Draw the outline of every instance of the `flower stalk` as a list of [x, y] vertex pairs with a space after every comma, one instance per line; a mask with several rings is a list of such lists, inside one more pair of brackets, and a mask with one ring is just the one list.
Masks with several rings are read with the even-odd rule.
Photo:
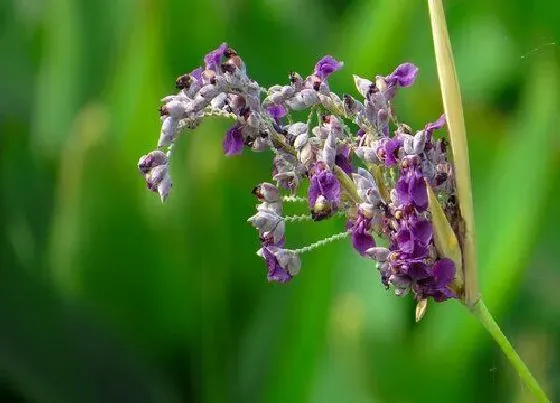
[[475, 241], [474, 213], [470, 173], [468, 148], [460, 90], [447, 28], [442, 0], [428, 0], [437, 69], [454, 161], [456, 188], [462, 223], [458, 236], [462, 249], [462, 254], [464, 282], [464, 293], [462, 302], [479, 321], [490, 334], [502, 350], [511, 364], [527, 387], [539, 402], [550, 402], [545, 393], [517, 353], [492, 316], [480, 297], [478, 286]]
[[470, 310], [471, 312], [485, 328], [500, 347], [507, 358], [527, 387], [539, 402], [550, 402], [546, 394], [535, 379], [526, 365], [517, 353], [492, 316], [482, 299], [479, 300]]

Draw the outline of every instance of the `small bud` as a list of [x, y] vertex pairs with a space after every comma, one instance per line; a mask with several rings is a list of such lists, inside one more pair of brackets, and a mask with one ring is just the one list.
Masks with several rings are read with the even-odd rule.
[[358, 147], [356, 150], [356, 155], [365, 162], [368, 163], [373, 164], [377, 164], [380, 162], [375, 148], [362, 146], [363, 147]]
[[416, 322], [419, 322], [424, 316], [426, 312], [427, 308], [427, 304], [428, 300], [426, 299], [422, 299], [417, 303], [415, 316]]
[[374, 247], [367, 250], [366, 254], [373, 259], [379, 262], [384, 262], [388, 260], [390, 254], [390, 250], [386, 248], [382, 247]]
[[266, 209], [261, 207], [257, 212], [257, 213], [248, 219], [249, 223], [258, 230], [261, 236], [268, 237], [272, 235], [275, 243], [284, 237], [285, 224], [281, 216], [275, 210]]
[[366, 98], [368, 93], [372, 87], [372, 83], [373, 84], [370, 80], [364, 79], [356, 75], [353, 75], [354, 82], [360, 94], [365, 98]]
[[313, 105], [317, 102], [318, 98], [318, 97], [315, 91], [309, 89], [305, 89], [300, 92], [300, 93], [306, 107], [309, 107]]
[[273, 184], [264, 182], [256, 186], [251, 192], [256, 196], [259, 201], [275, 202], [280, 200], [280, 193], [277, 187]]
[[407, 155], [411, 155], [415, 154], [414, 141], [414, 137], [410, 135], [406, 134], [402, 134], [400, 135], [403, 139], [403, 148], [405, 152]]
[[295, 139], [294, 144], [294, 148], [299, 149], [303, 148], [307, 143], [308, 141], [308, 137], [307, 132], [306, 132], [299, 134]]
[[291, 250], [283, 249], [277, 249], [274, 253], [279, 265], [285, 270], [292, 276], [299, 274], [301, 267], [301, 260], [298, 254]]
[[141, 157], [138, 162], [138, 168], [142, 174], [146, 174], [153, 168], [157, 166], [167, 164], [167, 158], [166, 154], [161, 151], [157, 150], [151, 152], [148, 154]]
[[331, 216], [332, 212], [332, 207], [328, 200], [322, 195], [319, 195], [316, 200], [311, 212], [312, 218], [316, 221], [320, 221], [327, 218]]
[[163, 121], [160, 134], [160, 137], [158, 141], [158, 147], [166, 146], [172, 143], [174, 139], [175, 134], [179, 121], [171, 116], [167, 116]]
[[176, 119], [179, 119], [183, 117], [186, 111], [186, 106], [185, 102], [180, 101], [176, 100], [172, 100], [167, 102], [164, 106], [160, 108], [160, 114], [163, 116], [170, 116]]
[[189, 89], [192, 82], [192, 79], [189, 74], [183, 74], [176, 79], [176, 88], [179, 89], [183, 89], [187, 90]]
[[426, 136], [424, 132], [422, 131], [418, 131], [414, 137], [414, 154], [418, 155], [419, 154], [423, 152], [425, 147], [426, 141]]

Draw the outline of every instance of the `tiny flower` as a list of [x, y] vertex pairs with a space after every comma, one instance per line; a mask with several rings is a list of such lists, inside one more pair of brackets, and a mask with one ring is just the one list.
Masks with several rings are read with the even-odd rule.
[[415, 81], [418, 72], [418, 68], [414, 64], [410, 63], [403, 63], [398, 66], [390, 75], [386, 77], [387, 85], [390, 87], [394, 86], [407, 87], [411, 86]]
[[450, 286], [455, 276], [455, 266], [452, 260], [447, 258], [443, 258], [435, 262], [432, 269], [432, 276], [427, 278], [428, 279], [418, 281], [416, 287], [417, 296], [421, 298], [422, 297], [432, 296], [436, 302], [442, 302], [450, 298], [457, 298], [457, 296], [453, 290], [451, 290]]
[[446, 119], [445, 114], [442, 114], [436, 121], [432, 123], [429, 123], [425, 126], [424, 131], [425, 132], [427, 137], [431, 138], [432, 133], [436, 130], [443, 128], [446, 124]]
[[358, 194], [363, 201], [372, 205], [377, 205], [381, 199], [377, 185], [372, 175], [365, 169], [360, 167], [357, 173], [352, 174], [353, 181], [356, 185]]
[[264, 182], [256, 186], [251, 192], [256, 196], [259, 201], [270, 202], [277, 202], [281, 200], [280, 192], [276, 186], [272, 184]]
[[343, 143], [337, 150], [335, 157], [334, 163], [342, 169], [347, 175], [351, 175], [353, 170], [351, 159], [351, 150], [349, 146]]
[[280, 119], [286, 116], [287, 115], [287, 111], [285, 107], [281, 105], [275, 104], [272, 105], [267, 107], [266, 110], [269, 115], [275, 120], [276, 124], [280, 124]]
[[424, 178], [422, 174], [415, 170], [411, 169], [408, 173], [402, 174], [397, 182], [396, 186], [399, 202], [405, 204], [412, 204], [419, 211], [425, 211], [428, 203], [426, 186]]
[[301, 260], [298, 254], [292, 250], [284, 249], [277, 249], [274, 253], [279, 265], [285, 270], [292, 276], [299, 274], [301, 267]]
[[169, 116], [173, 118], [179, 119], [185, 116], [186, 110], [186, 102], [175, 99], [168, 102], [163, 106], [161, 107], [160, 112], [162, 116]]
[[390, 250], [384, 247], [373, 247], [366, 250], [366, 255], [377, 261], [381, 262], [385, 262], [388, 258], [390, 253]]
[[316, 104], [319, 100], [318, 96], [316, 91], [312, 89], [304, 89], [294, 95], [294, 97], [286, 101], [286, 105], [291, 109], [296, 110], [300, 110], [308, 108]]
[[210, 70], [217, 71], [221, 63], [221, 60], [228, 48], [227, 43], [222, 43], [218, 48], [212, 51], [205, 55], [204, 60], [206, 67], [206, 69]]
[[157, 150], [151, 152], [148, 154], [141, 157], [140, 158], [137, 165], [141, 173], [146, 174], [153, 168], [160, 165], [166, 165], [168, 159], [166, 154], [161, 151]]
[[327, 55], [317, 62], [315, 66], [314, 75], [318, 77], [321, 80], [327, 80], [330, 75], [334, 72], [339, 71], [343, 66], [343, 62], [336, 61], [331, 55]]
[[156, 192], [160, 195], [162, 202], [166, 200], [171, 189], [172, 185], [171, 178], [169, 174], [167, 165], [157, 165], [147, 173], [145, 177], [147, 188], [151, 191]]
[[337, 209], [340, 202], [340, 184], [334, 174], [328, 170], [324, 163], [319, 162], [310, 170], [312, 171], [311, 182], [308, 191], [309, 206], [312, 212], [313, 218], [317, 221], [327, 218]]
[[257, 212], [257, 213], [248, 219], [249, 223], [258, 230], [261, 237], [266, 238], [271, 236], [275, 244], [278, 242], [284, 237], [285, 227], [284, 221], [277, 211], [265, 208], [267, 206], [262, 206]]
[[371, 219], [365, 218], [363, 214], [359, 214], [357, 219], [352, 223], [352, 227], [350, 229], [351, 233], [352, 245], [360, 254], [362, 256], [366, 256], [366, 251], [374, 247], [376, 242], [370, 232]]
[[240, 125], [237, 124], [229, 128], [223, 141], [223, 146], [224, 154], [227, 156], [237, 155], [242, 153], [244, 144], [244, 140], [241, 129]]
[[366, 163], [375, 164], [379, 163], [379, 159], [377, 154], [377, 150], [373, 147], [361, 146], [356, 149], [356, 155]]
[[356, 75], [353, 75], [354, 82], [359, 93], [365, 98], [367, 97], [369, 92], [371, 91], [374, 86], [373, 82], [369, 80], [360, 77]]
[[171, 116], [168, 116], [163, 119], [160, 135], [158, 142], [158, 147], [166, 146], [172, 143], [174, 139], [176, 131], [179, 121]]
[[384, 142], [384, 146], [382, 151], [378, 150], [378, 155], [381, 151], [381, 153], [384, 157], [384, 161], [386, 166], [393, 166], [397, 164], [399, 155], [399, 148], [404, 144], [403, 140], [399, 137], [393, 137]]
[[281, 283], [285, 283], [291, 280], [292, 276], [287, 270], [280, 265], [277, 258], [273, 252], [270, 247], [265, 247], [260, 250], [258, 254], [264, 258], [267, 265], [268, 269], [267, 277], [269, 282], [276, 281]]
[[413, 154], [417, 155], [423, 152], [426, 144], [427, 139], [425, 133], [421, 131], [418, 131], [414, 137], [413, 140]]

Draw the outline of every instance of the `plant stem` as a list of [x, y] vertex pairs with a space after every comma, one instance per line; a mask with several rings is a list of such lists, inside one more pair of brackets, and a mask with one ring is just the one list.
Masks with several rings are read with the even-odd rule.
[[454, 63], [450, 40], [448, 34], [442, 0], [428, 0], [437, 70], [441, 88], [444, 110], [446, 117], [453, 156], [455, 172], [455, 179], [460, 212], [464, 222], [464, 229], [459, 236], [461, 242], [462, 250], [464, 281], [464, 303], [468, 306], [474, 306], [479, 299], [476, 260], [474, 216], [469, 161], [469, 156], [460, 90]]
[[471, 312], [480, 322], [490, 334], [497, 343], [527, 387], [539, 402], [550, 402], [545, 393], [530, 372], [528, 368], [514, 349], [494, 319], [481, 299], [473, 306], [468, 307]]

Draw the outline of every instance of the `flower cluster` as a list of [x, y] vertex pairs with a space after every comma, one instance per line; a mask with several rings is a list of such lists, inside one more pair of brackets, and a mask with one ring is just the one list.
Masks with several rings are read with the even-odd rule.
[[[261, 246], [257, 253], [265, 261], [269, 281], [288, 282], [300, 272], [302, 254], [338, 239], [349, 238], [354, 249], [362, 256], [376, 260], [383, 284], [400, 296], [411, 292], [419, 302], [431, 297], [438, 302], [458, 297], [458, 289], [454, 286], [455, 268], [453, 261], [443, 256], [434, 243], [434, 229], [428, 204], [428, 186], [451, 217], [457, 216], [454, 206], [454, 183], [453, 166], [448, 160], [444, 138], [434, 138], [434, 132], [446, 126], [444, 116], [416, 131], [396, 119], [392, 101], [399, 89], [412, 86], [419, 70], [411, 63], [400, 64], [391, 74], [377, 76], [371, 80], [354, 75], [359, 100], [349, 95], [338, 96], [329, 87], [328, 78], [343, 67], [343, 63], [327, 55], [316, 63], [313, 71], [306, 78], [295, 72], [290, 74], [288, 83], [264, 89], [248, 76], [245, 64], [236, 51], [224, 43], [204, 57], [202, 66], [176, 79], [178, 93], [164, 98], [161, 109], [162, 126], [156, 150], [140, 158], [138, 168], [144, 176], [148, 188], [166, 199], [172, 186], [168, 166], [174, 143], [182, 132], [196, 127], [205, 116], [223, 116], [235, 120], [223, 138], [223, 152], [230, 157], [248, 149], [257, 152], [272, 150], [272, 183], [263, 182], [252, 190], [259, 203], [255, 214], [247, 220], [258, 232]], [[285, 247], [286, 224], [305, 221], [312, 222], [343, 217], [341, 232], [301, 248], [291, 249]], [[308, 206], [306, 214], [289, 216], [283, 213], [283, 203], [300, 203]], [[293, 111], [310, 110], [306, 121], [294, 121]]]

